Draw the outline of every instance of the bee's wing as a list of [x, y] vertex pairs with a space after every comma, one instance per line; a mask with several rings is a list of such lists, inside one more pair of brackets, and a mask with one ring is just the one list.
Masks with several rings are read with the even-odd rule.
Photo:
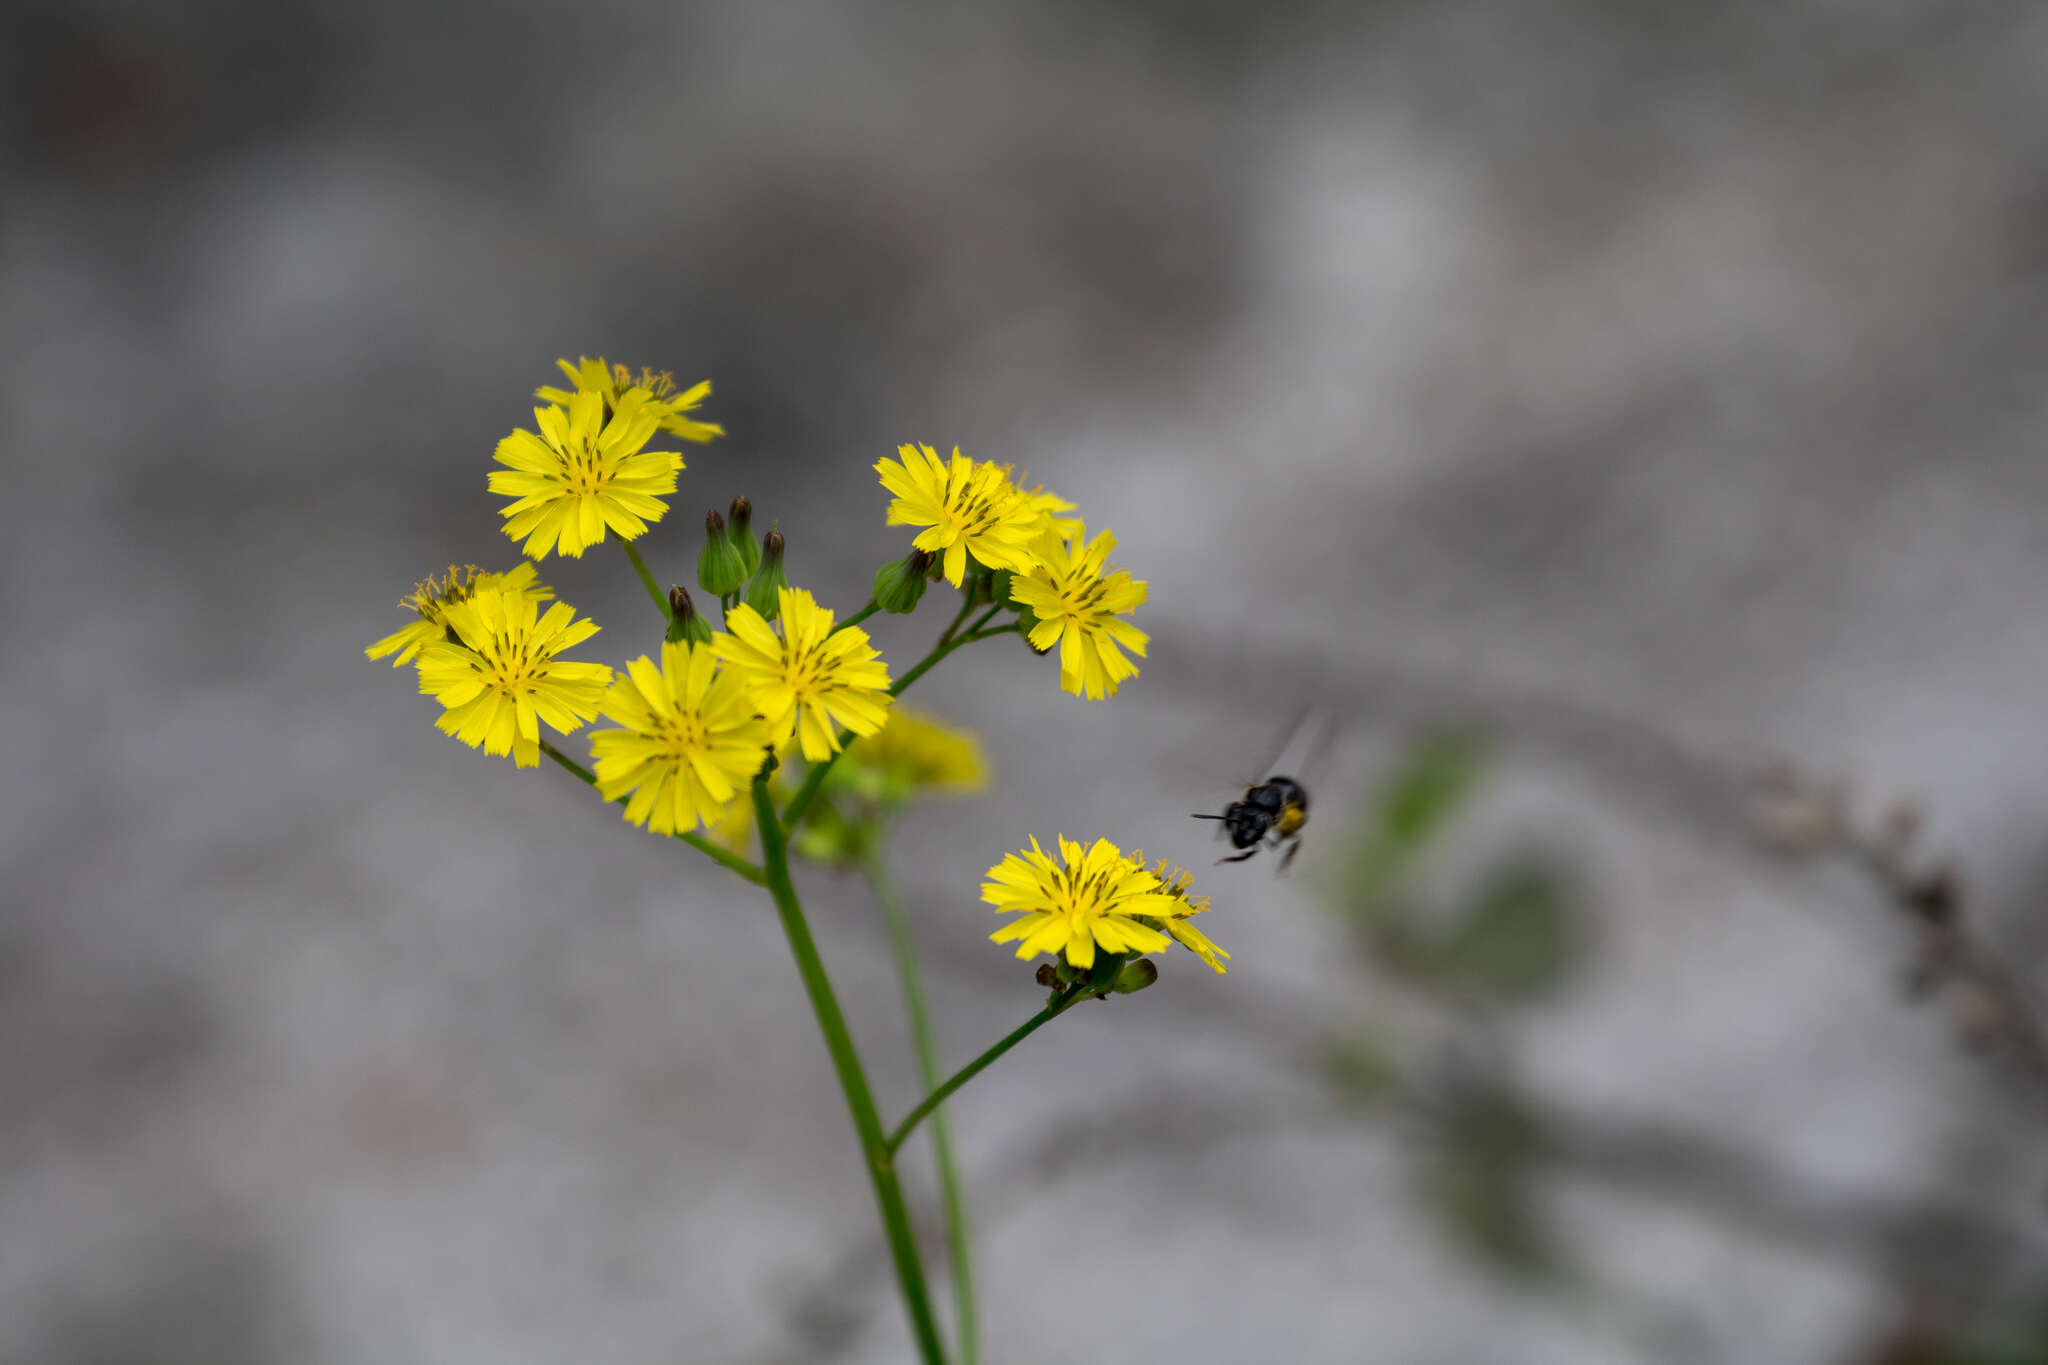
[[1276, 755], [1254, 782], [1263, 782], [1276, 775], [1292, 777], [1305, 787], [1311, 786], [1328, 760], [1337, 733], [1338, 718], [1335, 712], [1302, 706], [1294, 712]]
[[1322, 779], [1336, 745], [1340, 719], [1333, 710], [1322, 714], [1320, 721], [1314, 728], [1309, 746], [1297, 769], [1289, 774], [1306, 790], [1312, 790]]
[[1297, 745], [1312, 717], [1312, 709], [1303, 704], [1291, 712], [1273, 747], [1268, 751], [1271, 755], [1268, 761], [1242, 785], [1247, 789], [1264, 782], [1277, 773], [1285, 773], [1289, 770], [1281, 766], [1291, 754], [1301, 752]]

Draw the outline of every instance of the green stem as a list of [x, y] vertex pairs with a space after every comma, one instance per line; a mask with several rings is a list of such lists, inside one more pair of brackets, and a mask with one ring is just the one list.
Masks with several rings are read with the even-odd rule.
[[[758, 885], [766, 884], [762, 869], [744, 858], [691, 831], [678, 833], [674, 836], [743, 878]], [[589, 785], [596, 787], [596, 780], [593, 773], [565, 755], [550, 742], [543, 740], [538, 747], [559, 765]]]
[[967, 629], [967, 634], [972, 637], [993, 618], [1005, 609], [1006, 604], [998, 603], [989, 608], [989, 610], [975, 620]]
[[877, 602], [870, 600], [866, 605], [836, 626], [833, 633], [858, 624], [869, 618], [882, 608]]
[[[782, 812], [782, 821], [785, 829], [793, 830], [813, 802], [829, 771], [856, 736], [848, 729], [838, 735], [838, 749], [823, 761], [810, 766], [802, 783]], [[980, 635], [970, 635], [949, 639], [943, 635], [931, 652], [895, 681], [889, 689], [889, 696], [898, 696], [951, 652], [969, 643], [1015, 631], [1014, 625]]]
[[765, 775], [755, 777], [751, 790], [761, 837], [766, 880], [839, 1079], [861, 1144], [912, 1329], [927, 1365], [945, 1365], [945, 1357], [931, 1309], [906, 1205], [891, 1157], [893, 1149], [883, 1137], [880, 1120], [854, 1044], [807, 925], [789, 875], [785, 835], [772, 804]]
[[947, 1099], [987, 1067], [1039, 1028], [1064, 1012], [1080, 1000], [1093, 997], [1097, 992], [1078, 986], [1047, 1006], [1029, 1020], [971, 1062], [934, 1090], [908, 1115], [886, 1139], [885, 1149], [892, 1153], [897, 1150], [919, 1123]]
[[963, 601], [957, 614], [942, 633], [937, 643], [943, 645], [950, 641], [963, 622], [971, 612], [976, 603], [972, 593], [963, 591]]
[[[885, 915], [918, 1062], [921, 1084], [929, 1091], [939, 1084], [938, 1054], [925, 997], [913, 933], [905, 906], [897, 893], [880, 849], [885, 834], [879, 826], [874, 841], [863, 854], [862, 868]], [[945, 1217], [957, 1312], [958, 1358], [962, 1365], [974, 1365], [977, 1358], [977, 1317], [967, 1210], [946, 1115], [941, 1111], [932, 1116], [932, 1144]]]
[[620, 543], [646, 589], [662, 614], [665, 623], [674, 617], [666, 594], [662, 592], [640, 554], [630, 541], [621, 540]]

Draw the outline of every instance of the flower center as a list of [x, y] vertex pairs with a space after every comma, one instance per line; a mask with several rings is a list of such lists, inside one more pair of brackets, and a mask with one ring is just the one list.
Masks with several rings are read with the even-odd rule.
[[827, 666], [821, 649], [800, 649], [789, 654], [784, 672], [786, 683], [800, 700], [809, 701], [822, 691], [826, 680]]
[[1107, 593], [1108, 583], [1100, 578], [1078, 579], [1062, 577], [1058, 584], [1059, 598], [1058, 606], [1061, 614], [1072, 618], [1085, 627], [1092, 624], [1094, 616], [1101, 611], [1101, 604]]
[[536, 645], [529, 639], [502, 632], [493, 638], [491, 649], [486, 653], [487, 667], [483, 674], [487, 685], [505, 694], [515, 696], [533, 692], [546, 674], [552, 651]]
[[704, 753], [707, 747], [708, 735], [700, 719], [693, 714], [666, 718], [660, 732], [663, 756], [679, 764], [686, 762], [693, 755]]
[[961, 536], [976, 536], [986, 532], [1000, 522], [1003, 509], [1001, 498], [1004, 490], [1001, 484], [978, 475], [979, 471], [972, 472], [957, 486], [953, 486], [949, 470], [940, 502], [949, 528]]
[[603, 461], [592, 444], [577, 440], [568, 448], [561, 450], [561, 481], [568, 492], [578, 495], [589, 495], [599, 491], [610, 481]]

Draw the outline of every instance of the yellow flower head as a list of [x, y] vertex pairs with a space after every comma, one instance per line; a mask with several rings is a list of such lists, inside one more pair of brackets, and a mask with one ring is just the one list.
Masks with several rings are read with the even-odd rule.
[[827, 783], [873, 800], [897, 802], [921, 793], [974, 793], [987, 785], [987, 766], [977, 737], [970, 731], [955, 729], [912, 709], [895, 705], [881, 731], [855, 749], [833, 769]]
[[1000, 465], [969, 460], [955, 446], [950, 462], [941, 459], [931, 446], [899, 446], [902, 463], [885, 458], [874, 465], [884, 487], [894, 495], [887, 514], [887, 524], [925, 526], [913, 540], [914, 548], [943, 556], [944, 577], [957, 588], [962, 583], [968, 554], [992, 569], [1024, 570], [1036, 563], [1031, 545], [1046, 530], [1046, 513], [1028, 502]]
[[553, 589], [535, 582], [536, 570], [534, 563], [524, 561], [513, 570], [503, 574], [484, 571], [475, 566], [449, 566], [444, 580], [431, 575], [415, 585], [414, 593], [400, 600], [399, 607], [413, 611], [421, 618], [366, 648], [366, 656], [375, 660], [396, 652], [393, 668], [412, 661], [426, 643], [447, 638], [443, 617], [448, 605], [465, 600], [479, 589], [489, 587], [520, 588], [539, 601], [553, 597]]
[[799, 735], [805, 761], [818, 762], [839, 749], [836, 727], [842, 725], [859, 735], [871, 735], [883, 727], [890, 703], [888, 671], [864, 630], [854, 625], [834, 632], [834, 612], [818, 607], [810, 591], [785, 587], [778, 590], [780, 635], [756, 610], [742, 602], [727, 614], [727, 633], [713, 637], [718, 658], [732, 666], [746, 686], [755, 707], [767, 721], [770, 740], [782, 751]]
[[1169, 939], [1153, 924], [1189, 913], [1187, 900], [1167, 893], [1157, 877], [1102, 838], [1084, 852], [1081, 844], [1059, 837], [1057, 843], [1064, 867], [1045, 855], [1034, 836], [1029, 849], [1006, 857], [989, 870], [981, 900], [1018, 917], [990, 936], [995, 943], [1020, 941], [1016, 956], [1026, 960], [1042, 952], [1062, 954], [1074, 968], [1092, 967], [1097, 948], [1113, 953], [1146, 953], [1166, 949]]
[[[1184, 913], [1177, 916], [1148, 920], [1201, 958], [1220, 975], [1226, 970], [1221, 963], [1231, 956], [1188, 921], [1195, 915], [1207, 912], [1211, 907], [1208, 898], [1191, 894], [1192, 874], [1173, 865], [1170, 861], [1161, 860], [1150, 869], [1160, 883], [1160, 890], [1184, 904]], [[1138, 850], [1131, 856], [1139, 867], [1147, 866], [1144, 851]]]
[[1122, 680], [1138, 675], [1138, 670], [1120, 651], [1119, 644], [1143, 658], [1150, 637], [1119, 617], [1146, 601], [1147, 585], [1105, 562], [1117, 541], [1106, 530], [1087, 542], [1083, 526], [1069, 539], [1047, 536], [1038, 546], [1039, 563], [1011, 580], [1011, 598], [1037, 618], [1027, 634], [1032, 648], [1043, 651], [1059, 642], [1062, 688], [1093, 700], [1115, 695]]
[[603, 397], [607, 418], [627, 403], [642, 402], [657, 414], [659, 429], [694, 443], [705, 443], [726, 433], [721, 425], [697, 421], [685, 415], [699, 406], [713, 391], [709, 380], [678, 392], [671, 372], [643, 368], [636, 374], [624, 365], [610, 365], [602, 358], [580, 357], [577, 365], [560, 358], [556, 362], [573, 387], [568, 390], [546, 385], [536, 390], [536, 396], [549, 403], [568, 406], [576, 391], [595, 392]]
[[445, 624], [459, 642], [433, 641], [424, 646], [418, 669], [422, 693], [434, 696], [446, 709], [436, 725], [466, 743], [495, 755], [511, 753], [519, 767], [535, 767], [539, 760], [539, 720], [566, 735], [595, 716], [612, 670], [603, 664], [560, 660], [555, 656], [597, 632], [599, 627], [558, 601], [541, 616], [536, 593], [516, 587], [495, 586], [481, 589], [445, 610]]
[[711, 646], [669, 641], [663, 645], [660, 668], [644, 656], [629, 663], [602, 700], [602, 714], [625, 728], [594, 731], [591, 742], [599, 793], [609, 802], [632, 791], [623, 817], [665, 836], [720, 824], [737, 795], [746, 789], [765, 756], [768, 732], [737, 676], [718, 673]]
[[1027, 506], [1044, 518], [1044, 524], [1056, 535], [1065, 538], [1081, 535], [1083, 528], [1083, 519], [1062, 515], [1075, 510], [1075, 504], [1049, 491], [1042, 485], [1024, 486], [1027, 476], [1005, 468], [1012, 482], [1018, 489]]
[[506, 534], [515, 540], [524, 537], [523, 553], [538, 560], [554, 548], [567, 557], [579, 557], [587, 546], [602, 543], [608, 528], [627, 541], [640, 535], [668, 509], [657, 495], [674, 492], [683, 461], [679, 453], [641, 451], [658, 426], [656, 410], [642, 402], [627, 402], [605, 419], [605, 399], [597, 392], [578, 391], [566, 405], [535, 409], [539, 435], [520, 428], [499, 442], [494, 459], [508, 468], [489, 473], [489, 490], [516, 499], [501, 511]]

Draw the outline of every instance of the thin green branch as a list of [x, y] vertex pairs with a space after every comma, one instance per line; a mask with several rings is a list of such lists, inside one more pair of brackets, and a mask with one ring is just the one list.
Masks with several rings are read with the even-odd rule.
[[942, 646], [952, 639], [976, 604], [975, 596], [971, 591], [963, 590], [963, 600], [956, 615], [939, 637], [937, 644]]
[[1098, 993], [1083, 984], [1074, 987], [971, 1062], [934, 1090], [908, 1115], [886, 1139], [885, 1148], [890, 1154], [896, 1151], [920, 1122], [983, 1070], [1038, 1029], [1083, 999], [1092, 998]]
[[661, 613], [665, 624], [674, 617], [666, 594], [662, 591], [639, 553], [630, 541], [621, 539], [620, 543], [646, 589]]
[[674, 836], [707, 856], [724, 867], [745, 879], [758, 885], [765, 885], [765, 876], [761, 868], [743, 857], [694, 832], [683, 832]]
[[764, 775], [754, 778], [752, 796], [762, 843], [766, 880], [839, 1080], [862, 1147], [912, 1329], [926, 1365], [945, 1365], [945, 1356], [933, 1316], [909, 1217], [891, 1157], [893, 1148], [884, 1141], [879, 1117], [853, 1041], [808, 928], [789, 875], [785, 833], [777, 819]]
[[[905, 906], [895, 888], [882, 852], [885, 830], [880, 830], [862, 858], [862, 867], [887, 922], [922, 1084], [928, 1092], [939, 1084], [939, 1060], [924, 991], [914, 936]], [[966, 1203], [946, 1114], [935, 1111], [931, 1121], [933, 1151], [944, 1212], [956, 1307], [957, 1352], [960, 1365], [975, 1365], [978, 1354], [977, 1308], [972, 1265], [972, 1251]]]
[[[758, 885], [766, 884], [762, 868], [692, 831], [679, 833], [674, 836], [743, 878]], [[565, 755], [550, 742], [541, 740], [540, 749], [562, 767], [589, 785], [596, 787], [596, 780], [593, 773]]]
[[833, 633], [861, 623], [881, 610], [879, 603], [871, 599], [867, 604], [836, 626]]
[[560, 766], [577, 777], [588, 785], [596, 786], [596, 779], [593, 773], [565, 755], [549, 741], [544, 739], [539, 742], [540, 750], [556, 762]]

